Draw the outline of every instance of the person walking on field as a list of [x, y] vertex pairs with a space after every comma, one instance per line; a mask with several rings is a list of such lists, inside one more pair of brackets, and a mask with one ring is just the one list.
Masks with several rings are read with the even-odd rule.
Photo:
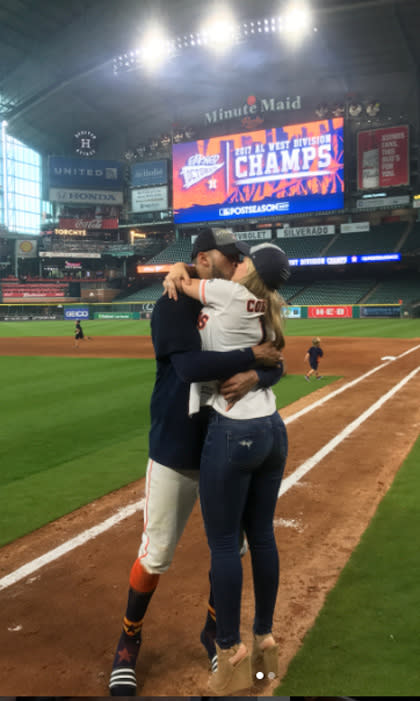
[[[217, 668], [209, 677], [209, 689], [214, 694], [231, 694], [251, 687], [256, 673], [260, 671], [271, 679], [278, 675], [278, 647], [272, 635], [272, 626], [279, 579], [279, 561], [273, 526], [274, 513], [287, 456], [288, 446], [286, 428], [277, 410], [274, 393], [269, 388], [255, 388], [231, 406], [219, 392], [217, 383], [198, 383], [191, 386], [189, 410], [193, 415], [202, 406], [210, 407], [210, 416], [200, 464], [200, 499], [205, 528], [211, 553], [211, 576], [216, 612], [216, 632]], [[272, 339], [278, 348], [283, 349], [282, 308], [284, 301], [276, 290], [289, 278], [290, 270], [286, 254], [274, 244], [265, 243], [249, 248], [244, 242], [237, 242], [238, 249], [246, 257], [238, 265], [231, 280], [188, 280], [180, 267], [177, 287], [204, 305], [199, 318], [199, 326], [203, 349], [209, 350], [232, 350], [244, 344], [256, 343], [263, 338]], [[241, 641], [240, 618], [242, 583], [242, 567], [238, 544], [241, 527], [245, 532], [251, 553], [255, 600], [254, 635], [252, 656]]]
[[[128, 599], [119, 640], [117, 645], [109, 683], [111, 696], [135, 696], [137, 687], [136, 664], [142, 640], [142, 626], [149, 604], [158, 584], [160, 575], [168, 570], [181, 535], [198, 497], [199, 467], [202, 447], [207, 427], [208, 412], [206, 408], [188, 417], [190, 382], [229, 378], [226, 393], [230, 403], [240, 399], [252, 387], [267, 387], [278, 381], [282, 373], [281, 352], [271, 343], [261, 343], [261, 334], [251, 343], [226, 352], [202, 352], [200, 336], [197, 325], [202, 304], [182, 293], [176, 302], [165, 294], [156, 302], [151, 321], [152, 339], [156, 357], [156, 378], [151, 400], [151, 424], [149, 436], [149, 459], [147, 467], [143, 533], [139, 550], [130, 572]], [[207, 228], [199, 233], [193, 247], [193, 258], [199, 278], [230, 278], [236, 269], [238, 257], [235, 238], [231, 232]], [[210, 660], [215, 660], [215, 646], [216, 626], [213, 593], [210, 589], [207, 617], [200, 638]], [[272, 367], [256, 367], [261, 362]]]
[[319, 374], [318, 365], [319, 367], [320, 358], [323, 357], [323, 351], [320, 345], [321, 341], [319, 337], [314, 337], [312, 340], [312, 346], [308, 350], [305, 356], [304, 363], [309, 362], [310, 369], [308, 371], [305, 375], [305, 380], [309, 382], [312, 375], [315, 374], [317, 380], [323, 379], [323, 376]]

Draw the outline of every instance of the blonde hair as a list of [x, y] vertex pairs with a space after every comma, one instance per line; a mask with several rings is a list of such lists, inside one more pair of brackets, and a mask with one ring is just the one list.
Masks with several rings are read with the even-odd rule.
[[279, 350], [285, 347], [285, 340], [283, 331], [284, 321], [283, 309], [286, 305], [284, 298], [275, 290], [272, 290], [267, 287], [256, 270], [251, 258], [246, 258], [247, 268], [247, 273], [238, 281], [259, 299], [264, 299], [266, 302], [266, 307], [264, 315], [267, 325], [267, 330], [274, 332], [274, 343]]
[[319, 337], [314, 337], [312, 340], [312, 344], [315, 345], [319, 345], [321, 341]]

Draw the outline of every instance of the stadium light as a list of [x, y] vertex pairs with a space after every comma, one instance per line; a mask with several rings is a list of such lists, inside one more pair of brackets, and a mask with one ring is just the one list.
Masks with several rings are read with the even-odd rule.
[[199, 35], [200, 43], [210, 48], [217, 53], [224, 53], [237, 41], [239, 30], [232, 14], [225, 8], [221, 8], [215, 10], [208, 18], [202, 27]]
[[[147, 30], [142, 39], [140, 47], [136, 52], [141, 62], [147, 70], [154, 72], [160, 68], [174, 53], [174, 47], [173, 43], [166, 34], [163, 28], [157, 25], [153, 25]], [[132, 58], [134, 61], [135, 57], [133, 54]]]
[[297, 40], [303, 37], [309, 30], [311, 22], [311, 13], [307, 4], [303, 2], [298, 2], [294, 0], [287, 7], [283, 17], [283, 24], [284, 32], [293, 40]]

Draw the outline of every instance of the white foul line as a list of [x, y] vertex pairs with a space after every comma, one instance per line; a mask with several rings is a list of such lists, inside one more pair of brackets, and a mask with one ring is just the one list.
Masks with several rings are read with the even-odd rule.
[[142, 509], [144, 505], [144, 498], [138, 502], [131, 504], [121, 509], [115, 514], [101, 523], [85, 531], [43, 555], [24, 565], [8, 575], [0, 579], [0, 591], [12, 585], [50, 563], [101, 534]]
[[[144, 508], [144, 498], [119, 510], [112, 516], [101, 523], [87, 530], [45, 554], [35, 559], [0, 579], [0, 591], [18, 582], [76, 548], [86, 543], [90, 540], [100, 535], [127, 518]], [[309, 471], [367, 418], [385, 402], [418, 372], [420, 368], [418, 368], [409, 375], [367, 410], [331, 441], [307, 461], [300, 466], [294, 473], [283, 480], [279, 493], [279, 497], [299, 481], [301, 477]], [[388, 364], [384, 363], [314, 403], [287, 419], [284, 423], [289, 423], [322, 404], [330, 398], [351, 387]], [[406, 351], [399, 358], [418, 349], [420, 345]]]
[[343, 385], [338, 389], [333, 391], [299, 411], [285, 419], [284, 422], [287, 425], [309, 412], [325, 403], [346, 390], [356, 385], [360, 382], [381, 369], [387, 366], [392, 362], [401, 358], [419, 349], [420, 349], [420, 345], [418, 345], [401, 354], [391, 361], [385, 362], [362, 375], [354, 380]]
[[293, 473], [283, 480], [278, 495], [279, 497], [283, 495], [345, 439], [363, 423], [374, 413], [379, 409], [397, 392], [420, 371], [420, 366], [410, 372], [410, 373], [372, 405], [356, 419], [349, 424], [338, 434], [310, 458], [300, 465]]

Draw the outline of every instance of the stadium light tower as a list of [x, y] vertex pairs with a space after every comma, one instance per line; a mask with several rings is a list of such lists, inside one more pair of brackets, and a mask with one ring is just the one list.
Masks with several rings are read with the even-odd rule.
[[229, 50], [236, 41], [238, 36], [238, 26], [232, 13], [227, 8], [216, 8], [209, 16], [202, 26], [200, 31], [201, 43], [213, 50], [214, 52], [222, 54]]
[[149, 27], [142, 39], [139, 51], [140, 59], [146, 70], [153, 72], [157, 71], [174, 53], [174, 47], [173, 43], [169, 38], [161, 26], [156, 24]]
[[285, 34], [292, 40], [298, 40], [304, 37], [310, 28], [311, 22], [311, 12], [309, 7], [305, 2], [297, 0], [292, 0], [286, 8], [283, 20], [283, 26]]

